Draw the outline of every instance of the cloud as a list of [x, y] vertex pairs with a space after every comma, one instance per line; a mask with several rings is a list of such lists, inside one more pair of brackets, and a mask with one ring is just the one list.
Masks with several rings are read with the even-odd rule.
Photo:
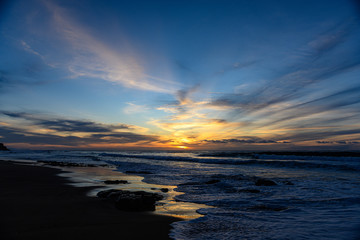
[[19, 86], [34, 86], [43, 85], [52, 81], [52, 80], [45, 76], [45, 71], [49, 66], [54, 69], [54, 65], [53, 65], [46, 61], [45, 57], [31, 48], [25, 41], [20, 41], [21, 46], [25, 51], [30, 53], [32, 55], [30, 57], [26, 56], [27, 57], [21, 56], [22, 57], [17, 56], [15, 60], [7, 60], [8, 63], [0, 67], [0, 91], [8, 91]]
[[220, 136], [233, 136], [235, 132], [233, 131], [238, 128], [243, 123], [232, 122], [228, 122], [223, 119], [214, 119], [196, 118], [191, 120], [183, 121], [170, 121], [158, 120], [152, 121], [149, 123], [156, 126], [159, 128], [168, 132], [167, 139], [175, 145], [194, 144], [191, 146], [195, 146], [203, 144], [203, 139], [213, 139]]
[[46, 120], [40, 121], [36, 124], [38, 124], [44, 127], [58, 131], [67, 132], [107, 132], [112, 131], [116, 129], [129, 129], [129, 127], [125, 125], [116, 126], [110, 125], [106, 125], [97, 123], [90, 121], [67, 120], [61, 119], [57, 119], [55, 120]]
[[11, 82], [10, 83], [7, 73], [5, 71], [1, 71], [0, 69], [0, 91], [4, 91], [4, 88], [10, 84]]
[[106, 144], [128, 144], [126, 146], [142, 143], [156, 143], [160, 140], [158, 136], [152, 135], [140, 134], [137, 127], [123, 124], [106, 124], [82, 120], [66, 119], [23, 112], [10, 112], [2, 111], [3, 124], [0, 125], [0, 134], [4, 142], [16, 144], [23, 143], [34, 145], [51, 145], [59, 147], [64, 146], [76, 148], [90, 146], [94, 144], [106, 146]]
[[199, 90], [200, 86], [196, 85], [189, 88], [179, 90], [174, 93], [175, 100], [163, 106], [156, 108], [159, 110], [174, 114], [169, 117], [173, 121], [191, 119], [206, 118], [205, 114], [200, 112], [206, 108], [204, 107], [208, 104], [208, 100], [198, 101], [193, 100], [192, 95]]
[[123, 112], [127, 114], [131, 114], [142, 113], [148, 110], [149, 108], [147, 106], [143, 105], [139, 105], [129, 102], [128, 102], [126, 107], [123, 110]]
[[309, 50], [308, 51], [309, 55], [314, 57], [316, 59], [327, 53], [345, 41], [348, 34], [352, 31], [351, 28], [354, 27], [352, 22], [348, 22], [346, 23], [340, 23], [331, 28], [322, 34], [319, 34], [318, 36], [308, 43]]
[[[103, 42], [92, 35], [76, 22], [66, 11], [66, 9], [60, 7], [50, 2], [44, 2], [52, 14], [55, 26], [59, 33], [70, 43], [73, 48], [72, 52], [73, 56], [73, 60], [69, 63], [68, 68], [74, 77], [90, 77], [100, 79], [124, 86], [124, 87], [148, 91], [168, 93], [172, 93], [178, 84], [169, 80], [162, 79], [152, 76], [146, 74], [144, 69], [133, 54], [125, 53], [120, 53], [106, 45]], [[129, 44], [122, 41], [123, 45], [127, 44], [126, 48], [130, 48]]]
[[354, 32], [358, 25], [353, 22], [336, 26], [324, 33], [314, 37], [314, 39], [308, 43], [306, 47], [299, 50], [296, 54], [299, 58], [296, 64], [286, 67], [281, 70], [271, 78], [264, 84], [260, 86], [256, 89], [246, 94], [226, 94], [217, 99], [213, 100], [212, 104], [216, 106], [229, 106], [242, 111], [253, 111], [266, 108], [272, 105], [290, 101], [301, 97], [310, 92], [303, 92], [316, 83], [338, 76], [349, 71], [357, 69], [360, 65], [360, 59], [359, 55], [360, 51], [359, 47], [350, 50], [345, 48], [343, 43], [347, 41], [351, 37]]
[[29, 65], [24, 68], [20, 74], [24, 74], [26, 76], [18, 77], [19, 73], [17, 72], [0, 70], [0, 92], [7, 92], [18, 86], [34, 86], [46, 84], [49, 81], [43, 80], [39, 80], [35, 78], [33, 78], [37, 73], [36, 64], [32, 64], [34, 65]]
[[360, 141], [349, 141], [343, 140], [341, 141], [317, 141], [317, 143], [322, 144], [340, 144], [347, 145], [360, 144]]
[[[326, 34], [322, 34], [309, 43], [310, 48], [300, 51], [308, 53], [294, 65], [286, 67], [266, 83], [253, 91], [246, 94], [226, 94], [219, 98], [212, 101], [211, 105], [220, 106], [229, 106], [238, 110], [245, 111], [253, 111], [268, 107], [272, 105], [291, 101], [302, 97], [302, 95], [311, 93], [309, 87], [320, 81], [326, 80], [339, 75], [358, 68], [360, 65], [360, 48], [356, 48], [351, 51], [341, 48], [342, 43], [346, 40], [346, 36], [349, 36], [355, 27], [353, 23], [349, 23], [346, 27], [339, 27], [329, 30]], [[333, 56], [334, 51], [340, 48], [342, 49], [337, 51], [338, 56]]]
[[242, 69], [247, 67], [254, 66], [259, 61], [246, 61], [244, 62], [236, 62], [230, 65], [225, 67], [225, 68], [220, 71], [216, 72], [215, 75], [222, 75], [227, 73], [230, 72]]
[[61, 136], [56, 134], [52, 134], [34, 133], [28, 132], [14, 128], [0, 126], [0, 134], [3, 138], [2, 142], [3, 141], [9, 143], [27, 143], [33, 145], [52, 145], [60, 147], [63, 146], [73, 147], [74, 148], [87, 146], [93, 144], [103, 144], [106, 148], [106, 144], [119, 144], [140, 143], [153, 142], [158, 140], [157, 136], [144, 135], [133, 133], [128, 132], [113, 134], [93, 134], [86, 136], [82, 137], [76, 136]]
[[[299, 123], [294, 121], [297, 119], [304, 119], [304, 117], [314, 117], [313, 121], [308, 121], [308, 124], [302, 123], [304, 126], [309, 125], [315, 125], [319, 116], [319, 114], [327, 114], [328, 111], [330, 116], [323, 115], [322, 119], [318, 120], [318, 123], [325, 125], [331, 122], [332, 124], [341, 122], [345, 122], [353, 119], [357, 119], [360, 117], [356, 114], [352, 114], [351, 110], [347, 109], [346, 117], [344, 117], [344, 113], [340, 113], [343, 108], [355, 106], [360, 103], [360, 86], [355, 86], [341, 91], [298, 104], [290, 105], [292, 106], [285, 107], [279, 112], [272, 112], [265, 114], [269, 117], [275, 115], [279, 115], [273, 121], [268, 121], [264, 124], [272, 125], [282, 123], [286, 123], [293, 122], [293, 125], [298, 125]], [[339, 114], [333, 114], [338, 112], [339, 110]]]
[[198, 75], [197, 74], [189, 65], [181, 61], [177, 60], [175, 61], [174, 62], [175, 66], [182, 71], [190, 74], [194, 76]]
[[278, 142], [274, 140], [268, 139], [270, 140], [254, 137], [245, 137], [241, 138], [224, 139], [216, 140], [204, 140], [204, 142], [211, 143], [224, 144], [231, 143], [250, 144], [254, 144], [258, 143], [262, 144], [271, 143], [285, 143], [283, 142]]
[[[283, 141], [289, 141], [296, 143], [311, 142], [315, 144], [319, 141], [328, 141], [340, 143], [348, 136], [352, 139], [344, 142], [355, 142], [359, 134], [358, 127], [360, 116], [358, 112], [360, 104], [360, 85], [356, 78], [352, 81], [342, 77], [346, 74], [353, 75], [360, 70], [360, 47], [356, 45], [350, 49], [351, 43], [356, 39], [360, 40], [358, 36], [357, 24], [353, 22], [339, 24], [315, 37], [304, 47], [295, 52], [297, 62], [273, 72], [263, 84], [249, 90], [244, 85], [242, 90], [235, 93], [225, 94], [208, 102], [205, 107], [214, 107], [226, 110], [230, 113], [224, 118], [231, 121], [244, 123], [233, 132], [247, 131], [256, 135], [261, 134], [276, 142]], [[225, 143], [240, 140], [237, 138], [223, 138], [214, 142]]]
[[26, 51], [30, 53], [40, 57], [43, 58], [43, 56], [38, 52], [31, 48], [28, 43], [22, 40], [20, 42], [24, 49]]
[[8, 116], [12, 118], [16, 118], [28, 121], [37, 126], [61, 132], [80, 132], [84, 133], [103, 132], [109, 132], [117, 130], [131, 129], [131, 126], [123, 124], [116, 125], [95, 123], [96, 122], [90, 121], [80, 120], [62, 119], [50, 117], [41, 116], [28, 113], [20, 112], [16, 112], [0, 111], [0, 115], [1, 114]]
[[[56, 65], [49, 62], [44, 55], [43, 55], [30, 46], [26, 41], [22, 40], [20, 40], [20, 43], [24, 50], [27, 52], [40, 58], [44, 64], [52, 68], [55, 68], [56, 66]], [[39, 63], [36, 65], [40, 65]], [[31, 64], [34, 65], [34, 64], [35, 63]]]
[[199, 86], [197, 85], [187, 89], [178, 90], [175, 95], [177, 100], [177, 105], [184, 105], [193, 103], [193, 102], [190, 97], [191, 95], [192, 94], [198, 90]]

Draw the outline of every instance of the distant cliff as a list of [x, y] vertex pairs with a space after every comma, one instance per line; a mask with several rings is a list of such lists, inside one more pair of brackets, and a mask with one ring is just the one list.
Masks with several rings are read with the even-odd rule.
[[9, 149], [2, 143], [0, 143], [0, 151], [9, 151]]

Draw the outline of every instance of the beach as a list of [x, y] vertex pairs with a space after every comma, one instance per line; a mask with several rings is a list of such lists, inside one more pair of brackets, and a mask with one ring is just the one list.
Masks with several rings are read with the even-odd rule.
[[146, 212], [128, 212], [120, 211], [110, 202], [99, 198], [85, 196], [93, 188], [87, 187], [78, 188], [68, 185], [69, 179], [58, 176], [62, 171], [58, 169], [4, 161], [0, 161], [0, 187], [1, 191], [0, 200], [1, 215], [0, 222], [0, 239], [4, 240], [11, 239], [109, 239], [113, 238], [124, 239], [170, 239], [168, 235], [171, 228], [170, 224], [180, 219], [166, 216], [162, 216]]
[[[11, 162], [0, 161], [0, 220], [0, 239], [149, 239], [203, 240], [216, 239], [286, 240], [291, 239], [352, 240], [359, 239], [360, 213], [360, 189], [359, 184], [360, 158], [358, 153], [340, 153], [333, 154], [302, 152], [252, 153], [207, 151], [181, 152], [127, 151], [24, 151], [2, 152], [0, 158]], [[111, 201], [97, 194], [115, 190], [161, 194], [165, 198], [156, 202], [155, 212], [132, 212], [120, 211], [122, 206], [137, 202]], [[105, 184], [109, 181], [124, 181], [125, 183]]]

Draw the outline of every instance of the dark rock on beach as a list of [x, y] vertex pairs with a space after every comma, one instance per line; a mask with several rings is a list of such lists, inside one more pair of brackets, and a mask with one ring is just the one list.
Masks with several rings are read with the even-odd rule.
[[163, 199], [163, 196], [160, 194], [141, 191], [130, 191], [110, 189], [112, 190], [108, 190], [102, 191], [97, 194], [98, 197], [108, 199], [114, 202], [116, 207], [120, 210], [127, 211], [134, 211], [138, 212], [143, 211], [155, 211], [155, 206], [157, 201]]
[[212, 180], [208, 180], [210, 181], [205, 182], [205, 184], [215, 184], [220, 182], [220, 180], [214, 179]]
[[42, 163], [46, 165], [54, 166], [67, 167], [92, 167], [107, 166], [105, 165], [97, 165], [91, 164], [79, 163], [65, 162], [49, 161], [42, 161], [40, 160], [36, 162]]
[[161, 188], [160, 191], [165, 193], [169, 191], [169, 189], [167, 188]]
[[104, 183], [107, 184], [129, 184], [129, 182], [125, 180], [105, 180]]
[[255, 185], [258, 186], [273, 186], [277, 185], [274, 181], [266, 179], [264, 179], [260, 178], [256, 180]]
[[286, 185], [293, 185], [295, 184], [290, 181], [284, 181], [283, 183]]
[[0, 143], [0, 151], [9, 151], [9, 149], [2, 143]]

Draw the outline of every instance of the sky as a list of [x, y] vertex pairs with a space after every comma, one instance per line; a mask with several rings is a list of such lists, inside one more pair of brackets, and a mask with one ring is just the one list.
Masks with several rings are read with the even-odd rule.
[[131, 149], [210, 150], [360, 150], [360, 4], [354, 0], [271, 0], [238, 1], [202, 0], [163, 1], [67, 0], [12, 0], [0, 2], [0, 141], [11, 148], [28, 149]]

